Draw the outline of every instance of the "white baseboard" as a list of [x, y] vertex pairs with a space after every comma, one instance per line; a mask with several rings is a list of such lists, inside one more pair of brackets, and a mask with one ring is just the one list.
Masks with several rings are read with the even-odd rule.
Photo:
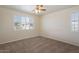
[[49, 35], [44, 33], [45, 34], [41, 33], [42, 35], [41, 36], [52, 39], [63, 42], [67, 43], [72, 45], [79, 46], [79, 43], [71, 41], [68, 41], [68, 40], [57, 37]]
[[40, 33], [40, 35], [35, 35], [28, 37], [20, 39], [9, 41], [0, 43], [1, 44], [3, 44], [16, 41], [26, 39], [37, 37], [41, 36], [44, 37], [52, 39], [63, 42], [77, 46], [79, 46], [79, 43], [71, 41], [68, 41], [68, 40], [57, 37], [49, 35], [44, 33]]
[[40, 35], [34, 35], [29, 37], [19, 39], [8, 41], [0, 43], [0, 44], [4, 44], [17, 41], [21, 40], [26, 39], [37, 37]]

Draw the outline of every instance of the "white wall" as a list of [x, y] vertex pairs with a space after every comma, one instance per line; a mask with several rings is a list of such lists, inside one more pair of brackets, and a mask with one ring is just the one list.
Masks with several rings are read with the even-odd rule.
[[[38, 21], [39, 23], [39, 17], [25, 13], [13, 10], [4, 8], [0, 8], [0, 44], [9, 42], [18, 40], [22, 39], [27, 38], [38, 36], [39, 36], [39, 26]], [[28, 31], [25, 30], [15, 31], [13, 27], [13, 18], [15, 15], [26, 16], [30, 16], [34, 18], [35, 29]]]
[[0, 39], [2, 39], [2, 24], [1, 15], [0, 17], [0, 21], [1, 19], [0, 24]]
[[65, 42], [79, 46], [79, 32], [72, 32], [71, 27], [71, 21], [70, 17], [72, 13], [73, 12], [74, 12], [78, 11], [79, 13], [79, 6], [77, 6], [75, 7], [66, 9], [52, 13], [49, 14], [44, 16], [43, 17], [41, 21], [42, 22], [41, 25], [42, 23], [41, 28], [42, 28], [41, 31], [41, 35], [46, 37], [54, 39]]

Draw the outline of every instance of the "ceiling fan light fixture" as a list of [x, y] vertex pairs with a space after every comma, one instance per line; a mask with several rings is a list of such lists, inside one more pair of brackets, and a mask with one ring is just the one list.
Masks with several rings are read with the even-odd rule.
[[35, 14], [40, 13], [41, 13], [45, 11], [46, 11], [46, 10], [43, 5], [36, 5], [36, 7], [33, 11], [33, 13], [37, 13]]

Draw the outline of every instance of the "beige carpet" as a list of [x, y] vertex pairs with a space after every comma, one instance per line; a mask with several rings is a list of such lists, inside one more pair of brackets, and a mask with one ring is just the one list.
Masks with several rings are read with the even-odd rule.
[[51, 39], [42, 37], [36, 37], [34, 38], [26, 39], [14, 42], [7, 43], [5, 44], [1, 44], [0, 47], [0, 52], [3, 53], [27, 53], [25, 52], [32, 53], [74, 53], [74, 52], [78, 53], [79, 51], [79, 47], [65, 43]]

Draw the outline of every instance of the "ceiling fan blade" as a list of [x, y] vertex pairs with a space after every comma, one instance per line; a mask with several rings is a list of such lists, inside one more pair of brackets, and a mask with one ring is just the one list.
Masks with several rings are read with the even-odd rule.
[[46, 11], [46, 9], [39, 9], [42, 11]]

